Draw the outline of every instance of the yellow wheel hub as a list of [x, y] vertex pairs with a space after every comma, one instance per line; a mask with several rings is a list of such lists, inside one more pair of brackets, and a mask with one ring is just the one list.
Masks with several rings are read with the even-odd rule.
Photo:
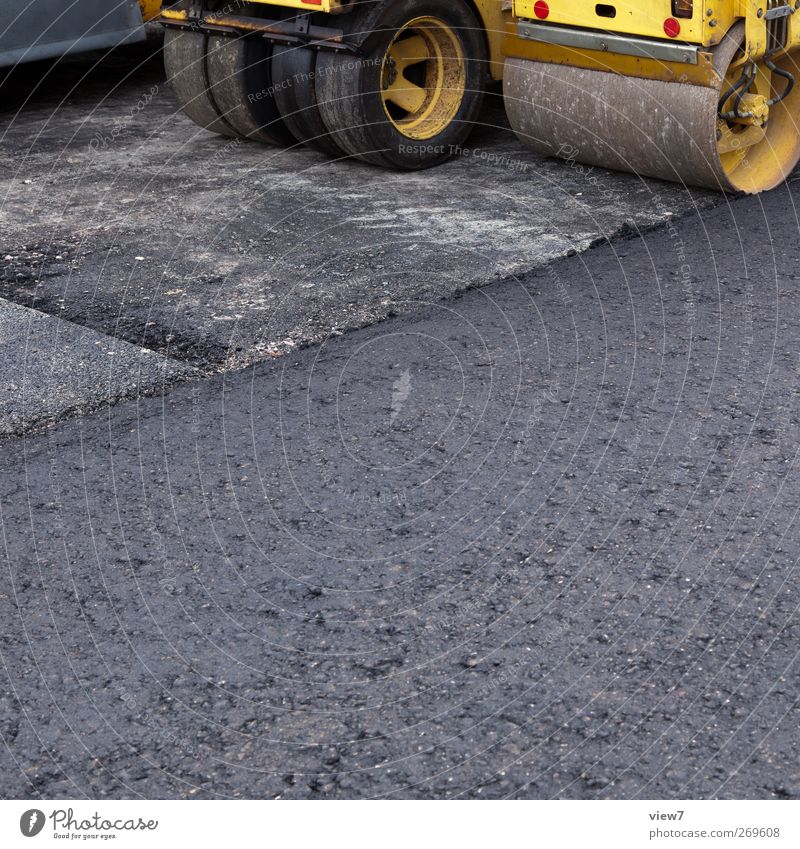
[[389, 46], [382, 62], [381, 75], [381, 93], [384, 109], [389, 120], [402, 135], [413, 140], [431, 139], [446, 129], [458, 112], [464, 97], [466, 84], [466, 64], [461, 43], [454, 30], [441, 20], [433, 17], [421, 17], [412, 20], [400, 29]]
[[[772, 71], [763, 61], [757, 63], [752, 80], [742, 93], [738, 112], [747, 117], [717, 118], [717, 150], [726, 175], [732, 184], [740, 190], [755, 192], [772, 187], [786, 177], [798, 159], [798, 129], [795, 118], [800, 90], [796, 87], [787, 99], [769, 106], [768, 101], [779, 96], [786, 86], [786, 80]], [[745, 68], [745, 60], [740, 57], [730, 65], [721, 90], [726, 92], [741, 78]], [[797, 74], [797, 66], [790, 56], [775, 60], [778, 65]], [[724, 111], [733, 113], [735, 97], [731, 96], [723, 106]]]

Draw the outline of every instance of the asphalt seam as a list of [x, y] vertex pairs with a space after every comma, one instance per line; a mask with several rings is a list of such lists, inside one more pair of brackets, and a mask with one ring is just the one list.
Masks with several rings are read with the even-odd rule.
[[159, 394], [179, 383], [196, 379], [195, 369], [162, 354], [29, 306], [0, 297], [0, 341], [5, 349], [6, 368], [0, 383], [0, 441], [43, 432], [66, 422], [109, 408], [120, 401]]

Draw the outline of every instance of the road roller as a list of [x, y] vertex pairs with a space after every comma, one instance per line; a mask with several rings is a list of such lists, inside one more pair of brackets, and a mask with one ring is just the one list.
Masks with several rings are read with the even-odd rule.
[[735, 192], [754, 193], [780, 185], [800, 160], [800, 88], [797, 84], [800, 40], [800, 0], [643, 0], [598, 3], [593, 0], [514, 0], [514, 18], [509, 22], [503, 85], [505, 106], [513, 130], [524, 143], [540, 153], [564, 159], [693, 185]]
[[510, 18], [510, 0], [222, 0], [180, 0], [162, 7], [160, 21], [166, 27], [164, 50], [166, 70], [181, 109], [195, 124], [218, 134], [282, 146], [303, 144], [334, 157], [353, 157], [385, 168], [417, 170], [441, 163], [463, 144], [479, 116], [487, 85], [503, 76], [505, 21]]

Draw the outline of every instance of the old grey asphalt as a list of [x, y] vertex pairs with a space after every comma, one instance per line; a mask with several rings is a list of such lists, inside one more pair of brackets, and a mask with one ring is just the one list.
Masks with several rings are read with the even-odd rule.
[[[92, 342], [53, 349], [58, 357], [81, 363], [86, 380], [64, 388], [64, 404], [27, 402], [24, 425], [0, 412], [2, 434], [30, 431], [96, 407], [101, 398], [85, 386], [103, 386], [108, 402], [160, 391], [166, 382], [248, 365], [418, 307], [465, 290], [529, 271], [605, 239], [653, 227], [719, 200], [714, 195], [543, 159], [523, 149], [506, 128], [504, 115], [494, 97], [467, 149], [444, 167], [420, 174], [390, 174], [359, 163], [329, 160], [304, 148], [281, 150], [217, 137], [195, 126], [179, 112], [164, 79], [158, 41], [105, 55], [73, 58], [53, 68], [39, 65], [18, 68], [0, 87], [0, 299], [0, 314], [12, 303], [133, 345], [111, 368]], [[57, 325], [30, 315], [24, 323], [38, 331], [33, 346], [45, 349], [64, 337]], [[158, 368], [141, 370], [133, 351], [153, 350]], [[47, 383], [34, 358], [28, 365], [28, 383]], [[17, 339], [0, 335], [0, 351], [14, 351]], [[17, 310], [0, 327], [20, 322]]]

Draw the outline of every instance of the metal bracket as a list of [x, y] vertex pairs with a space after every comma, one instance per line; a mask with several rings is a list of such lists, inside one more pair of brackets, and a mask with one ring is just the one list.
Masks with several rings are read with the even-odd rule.
[[785, 49], [788, 43], [789, 30], [788, 23], [788, 18], [792, 15], [794, 10], [786, 3], [781, 0], [768, 0], [768, 7], [764, 15], [766, 23], [767, 41], [766, 55], [771, 56]]
[[592, 30], [583, 30], [546, 24], [539, 24], [523, 20], [518, 23], [517, 33], [520, 38], [555, 45], [642, 57], [697, 65], [699, 61], [697, 46], [667, 42], [663, 40], [640, 38]]
[[770, 8], [765, 12], [764, 17], [767, 21], [790, 16], [794, 13], [794, 10], [788, 3]]
[[201, 7], [199, 17], [191, 16], [189, 9], [163, 8], [159, 22], [166, 27], [239, 38], [244, 35], [258, 35], [273, 43], [294, 46], [305, 46], [315, 49], [360, 55], [360, 47], [345, 39], [345, 33], [341, 30], [311, 24], [309, 15], [302, 15], [295, 19], [273, 20], [244, 16], [215, 13], [206, 14], [202, 3], [197, 0], [191, 0], [192, 16], [197, 14], [197, 7]]

